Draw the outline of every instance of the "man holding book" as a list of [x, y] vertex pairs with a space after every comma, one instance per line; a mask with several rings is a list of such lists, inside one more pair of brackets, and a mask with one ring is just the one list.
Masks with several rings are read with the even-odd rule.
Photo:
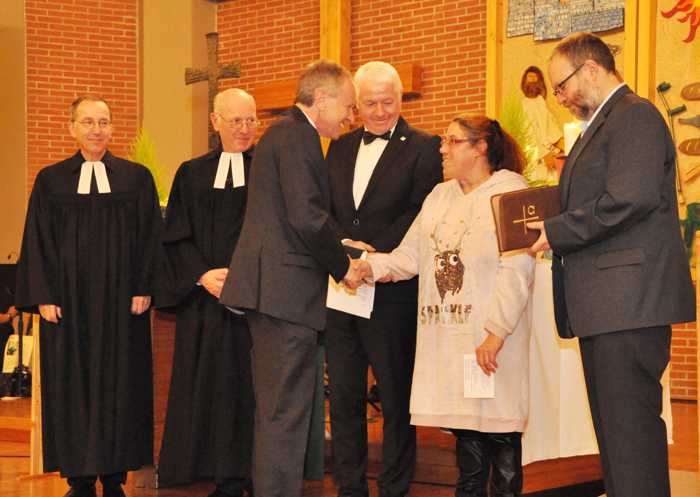
[[579, 32], [563, 40], [555, 49], [549, 64], [549, 75], [558, 101], [583, 122], [583, 131], [567, 158], [560, 181], [562, 213], [528, 227], [542, 231], [532, 251], [553, 249], [553, 278], [555, 317], [559, 334], [564, 338], [579, 337], [590, 406], [600, 451], [607, 496], [670, 497], [666, 426], [661, 418], [662, 392], [660, 380], [670, 356], [671, 324], [695, 320], [694, 293], [682, 244], [677, 211], [674, 144], [662, 116], [650, 102], [634, 94], [621, 80], [609, 48], [599, 37]]

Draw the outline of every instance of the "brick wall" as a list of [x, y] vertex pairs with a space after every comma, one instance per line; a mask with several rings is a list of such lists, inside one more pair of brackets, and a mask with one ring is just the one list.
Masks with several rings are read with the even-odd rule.
[[[263, 84], [297, 77], [306, 65], [319, 57], [320, 47], [319, 29], [320, 19], [319, 0], [245, 0], [247, 1], [225, 2], [218, 6], [217, 19], [217, 30], [219, 34], [219, 62], [226, 63], [239, 60], [241, 64], [241, 77], [220, 82], [220, 89], [239, 87], [249, 91]], [[270, 112], [261, 112], [259, 117], [263, 123], [259, 133], [275, 118]]]
[[692, 322], [673, 326], [673, 330], [671, 350], [671, 395], [673, 399], [698, 400], [697, 353], [697, 336], [696, 323]]
[[[436, 133], [442, 132], [451, 118], [462, 112], [483, 112], [485, 98], [486, 0], [353, 0], [351, 11], [351, 71], [370, 60], [382, 60], [392, 63], [414, 62], [423, 68], [423, 97], [405, 103], [403, 114], [411, 124]], [[218, 6], [217, 24], [220, 35], [219, 62], [241, 61], [242, 78], [221, 82], [221, 89], [236, 86], [250, 90], [262, 84], [296, 77], [307, 64], [319, 56], [319, 0], [264, 1], [250, 0], [243, 2], [226, 2]], [[262, 112], [263, 129], [275, 116]]]
[[353, 0], [351, 16], [351, 64], [353, 70], [370, 60], [382, 60], [393, 64], [412, 62], [418, 64], [423, 70], [423, 88], [421, 97], [404, 103], [403, 114], [410, 124], [434, 133], [442, 133], [451, 119], [459, 113], [483, 113], [485, 106], [486, 51], [486, 0]]
[[78, 94], [89, 92], [99, 94], [109, 102], [112, 108], [115, 127], [110, 149], [117, 155], [125, 155], [130, 141], [136, 134], [138, 123], [138, 0], [26, 0], [27, 128], [28, 190], [32, 187], [36, 174], [42, 167], [63, 159], [75, 152], [76, 146], [67, 129], [68, 107]]

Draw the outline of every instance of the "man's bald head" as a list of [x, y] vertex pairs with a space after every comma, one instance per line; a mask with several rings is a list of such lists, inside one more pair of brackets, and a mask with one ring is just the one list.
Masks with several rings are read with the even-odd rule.
[[242, 152], [250, 148], [253, 142], [258, 124], [256, 113], [256, 106], [254, 98], [244, 90], [236, 88], [231, 88], [218, 93], [214, 100], [214, 111], [211, 115], [212, 126], [219, 133], [224, 151], [229, 152]]
[[213, 106], [215, 112], [221, 112], [222, 107], [227, 104], [248, 101], [255, 107], [255, 102], [254, 97], [244, 90], [237, 88], [230, 88], [220, 92], [215, 96]]

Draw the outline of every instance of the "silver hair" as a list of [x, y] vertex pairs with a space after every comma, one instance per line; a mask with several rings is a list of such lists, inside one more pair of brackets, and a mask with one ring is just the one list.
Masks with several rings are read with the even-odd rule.
[[370, 79], [375, 83], [379, 82], [391, 84], [398, 94], [402, 94], [403, 88], [400, 77], [397, 71], [391, 64], [380, 61], [372, 61], [364, 64], [357, 69], [354, 76], [355, 85], [358, 91], [363, 81]]

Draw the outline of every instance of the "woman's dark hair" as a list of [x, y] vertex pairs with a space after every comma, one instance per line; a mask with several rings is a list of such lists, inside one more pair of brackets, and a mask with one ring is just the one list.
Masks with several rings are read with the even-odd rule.
[[493, 172], [504, 169], [518, 173], [522, 173], [526, 161], [522, 151], [510, 134], [503, 130], [497, 120], [493, 120], [485, 116], [477, 115], [462, 115], [453, 119], [466, 133], [472, 145], [483, 139], [487, 146], [487, 160]]

